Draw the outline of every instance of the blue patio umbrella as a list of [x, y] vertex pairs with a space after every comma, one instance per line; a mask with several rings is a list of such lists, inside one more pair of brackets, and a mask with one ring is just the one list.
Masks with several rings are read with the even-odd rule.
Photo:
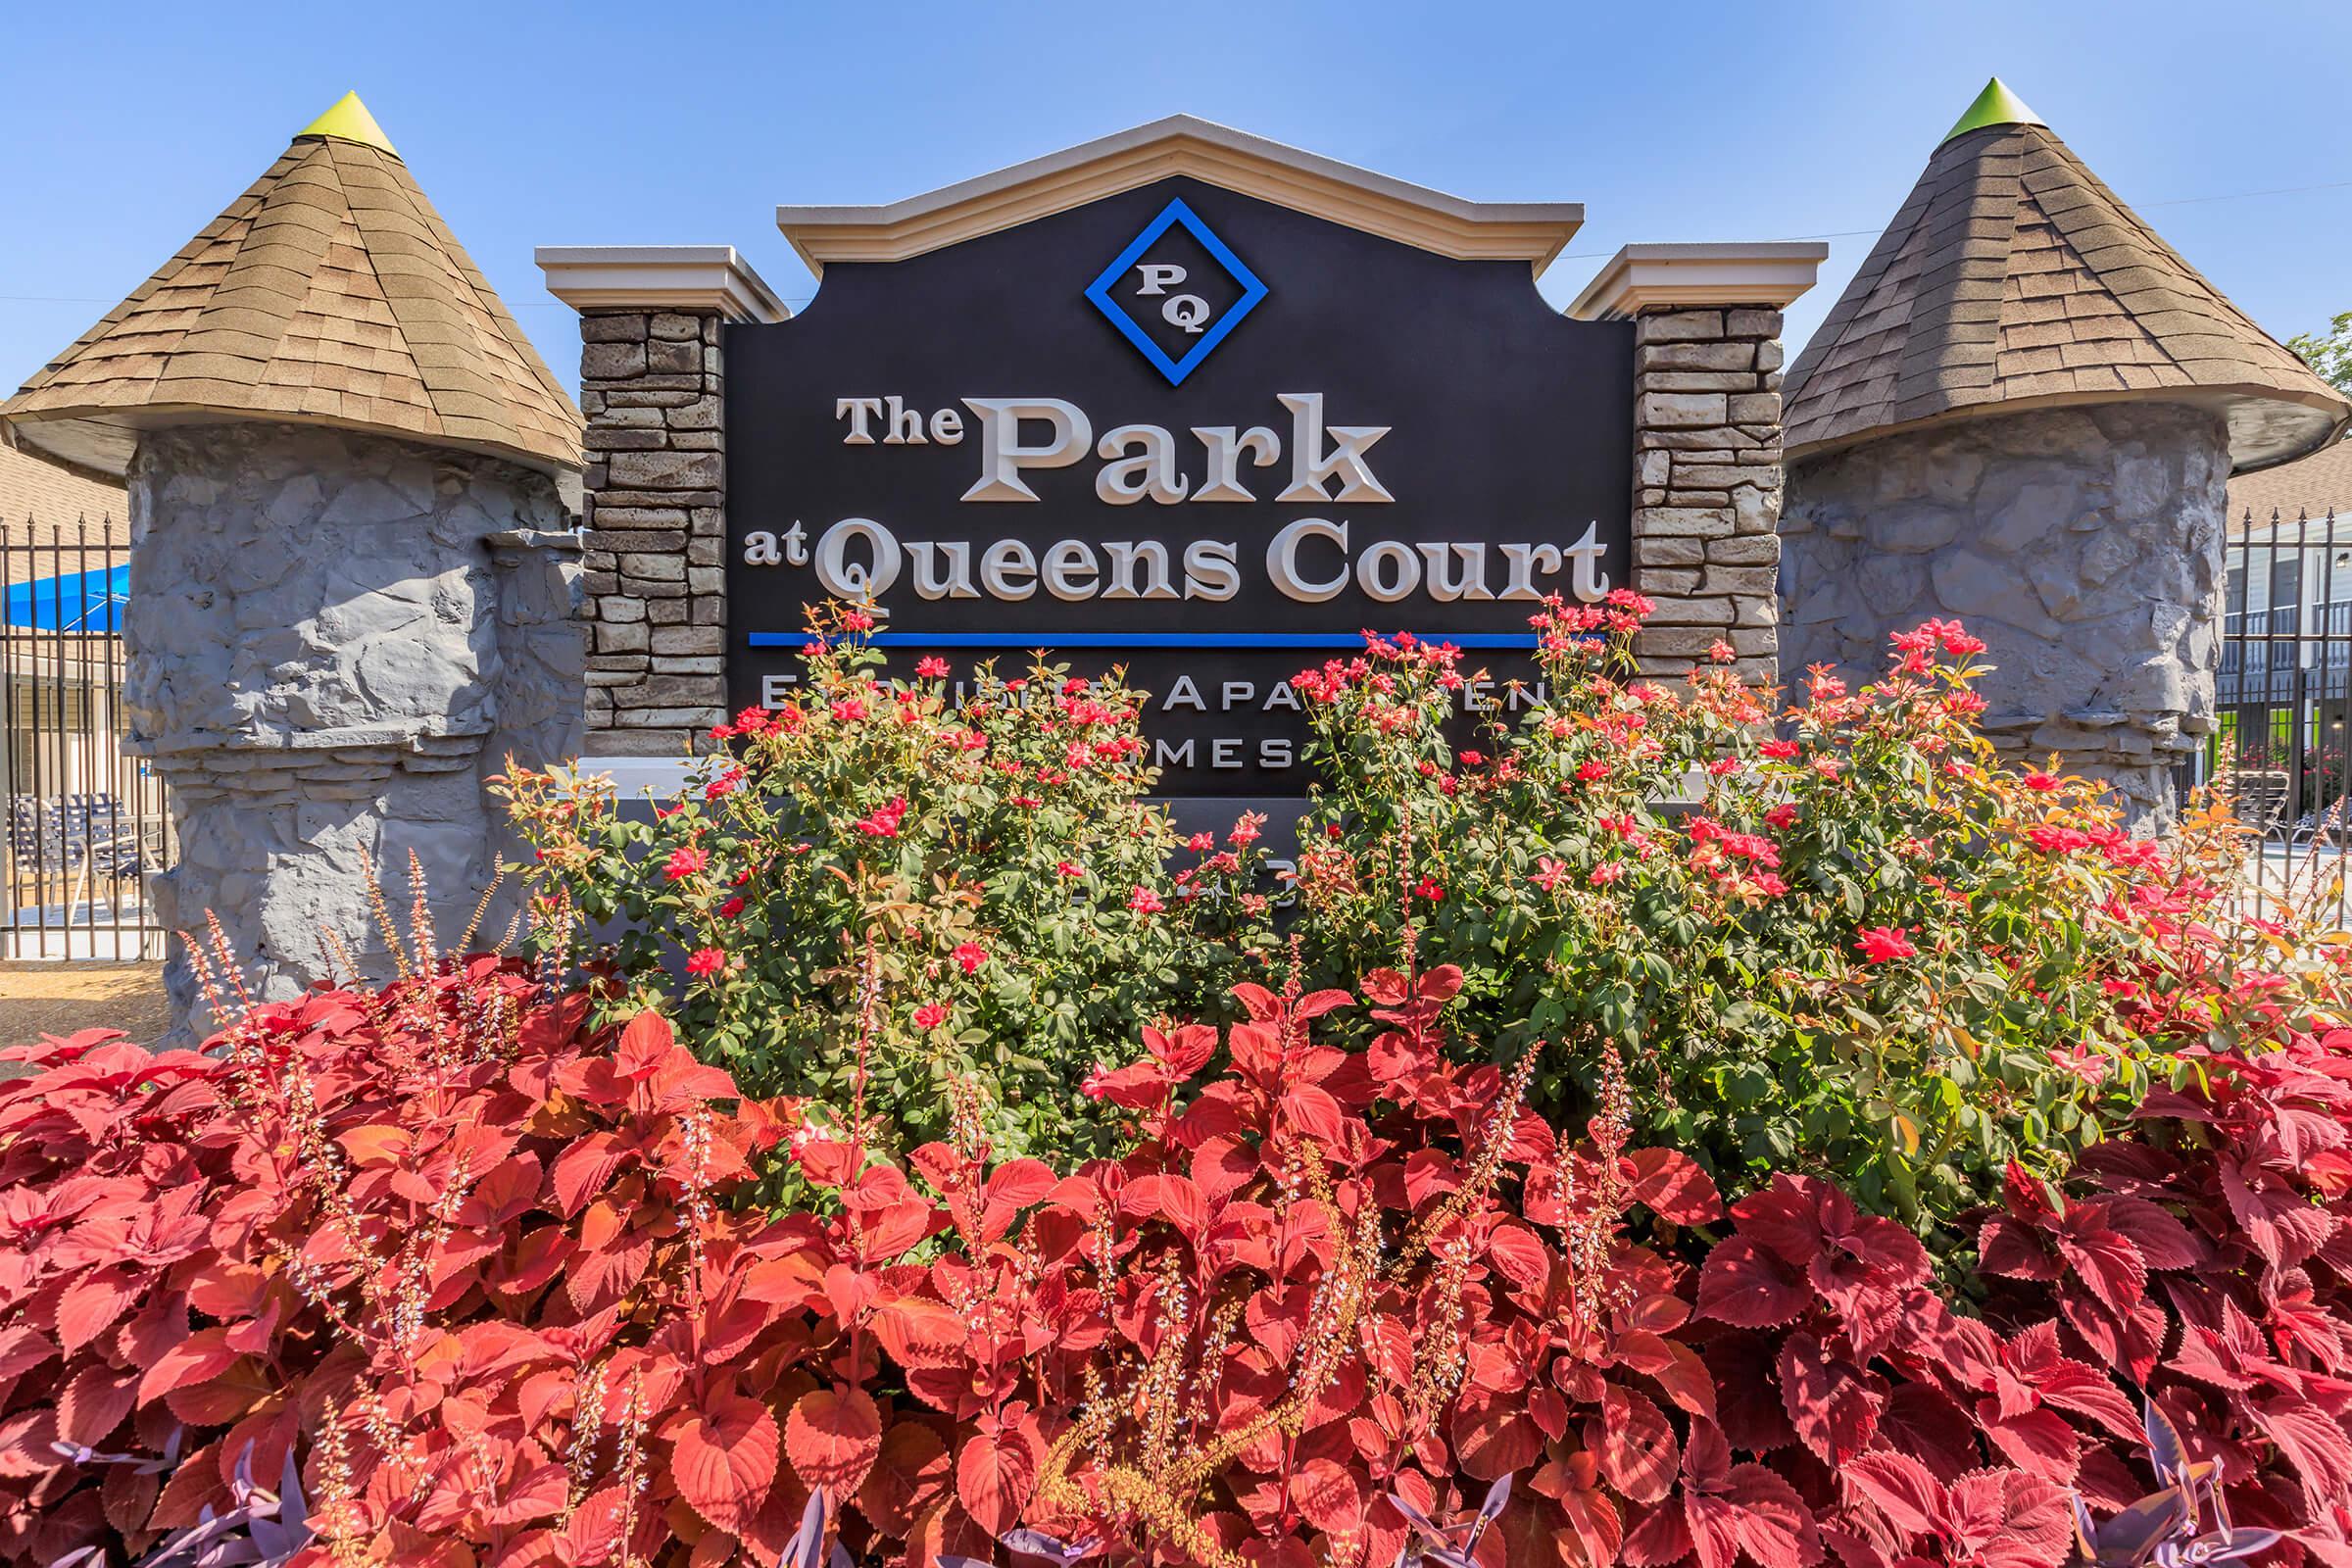
[[0, 620], [12, 626], [74, 633], [117, 633], [122, 627], [122, 608], [128, 598], [129, 568], [128, 564], [7, 585], [0, 609]]

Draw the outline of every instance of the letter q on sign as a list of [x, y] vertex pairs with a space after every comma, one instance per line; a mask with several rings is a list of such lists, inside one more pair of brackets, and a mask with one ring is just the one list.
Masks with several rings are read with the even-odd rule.
[[1169, 298], [1162, 308], [1162, 318], [1188, 334], [1198, 335], [1204, 329], [1210, 311], [1206, 301], [1198, 295], [1183, 294]]

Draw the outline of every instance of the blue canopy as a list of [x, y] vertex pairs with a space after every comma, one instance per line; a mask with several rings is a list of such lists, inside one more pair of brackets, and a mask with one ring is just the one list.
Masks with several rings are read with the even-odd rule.
[[77, 633], [115, 633], [121, 631], [121, 608], [128, 599], [129, 565], [120, 565], [7, 585], [0, 620], [14, 626]]

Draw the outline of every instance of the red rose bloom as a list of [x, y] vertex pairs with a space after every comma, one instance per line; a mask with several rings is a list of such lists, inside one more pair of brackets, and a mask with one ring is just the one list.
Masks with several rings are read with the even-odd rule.
[[717, 974], [725, 968], [727, 959], [724, 951], [716, 948], [707, 948], [696, 951], [689, 958], [686, 966], [689, 974], [702, 977]]
[[1859, 929], [1856, 947], [1872, 964], [1915, 956], [1917, 950], [1908, 938], [1905, 928], [1879, 927]]

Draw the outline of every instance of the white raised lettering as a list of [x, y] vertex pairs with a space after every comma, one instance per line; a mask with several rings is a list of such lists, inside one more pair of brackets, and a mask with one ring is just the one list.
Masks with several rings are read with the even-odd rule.
[[1188, 275], [1186, 268], [1177, 265], [1147, 263], [1134, 268], [1142, 279], [1138, 291], [1139, 296], [1157, 296], [1163, 294], [1167, 287], [1182, 283]]
[[[1096, 452], [1107, 461], [1098, 474], [1095, 488], [1100, 499], [1110, 505], [1130, 505], [1147, 497], [1164, 506], [1183, 501], [1190, 484], [1177, 470], [1173, 439], [1166, 429], [1151, 424], [1127, 424], [1104, 433]], [[1125, 456], [1132, 449], [1140, 449], [1135, 455]]]
[[1047, 548], [1043, 558], [1042, 576], [1049, 593], [1064, 602], [1079, 602], [1093, 597], [1096, 591], [1099, 565], [1093, 549], [1081, 540], [1063, 539]]
[[[1287, 524], [1276, 533], [1267, 545], [1266, 567], [1268, 578], [1281, 592], [1298, 602], [1317, 603], [1329, 601], [1343, 592], [1348, 579], [1346, 559], [1348, 548], [1348, 525], [1344, 522], [1336, 524], [1319, 517], [1301, 517]], [[1308, 581], [1299, 574], [1296, 558], [1300, 544], [1309, 539], [1328, 540], [1338, 545], [1342, 558], [1336, 575], [1317, 581]]]
[[1558, 571], [1564, 559], [1558, 547], [1548, 544], [1510, 543], [1500, 546], [1508, 567], [1506, 588], [1498, 597], [1504, 601], [1535, 601], [1544, 596], [1535, 585], [1533, 579], [1538, 571], [1548, 574]]
[[[970, 578], [970, 547], [968, 542], [907, 541], [905, 546], [913, 562], [912, 584], [919, 597], [927, 601], [943, 599], [977, 599], [979, 595]], [[934, 551], [947, 564], [944, 572], [934, 568]]]
[[[1170, 559], [1166, 545], [1156, 539], [1137, 542], [1117, 541], [1105, 542], [1102, 547], [1108, 559], [1107, 567], [1111, 583], [1102, 595], [1105, 599], [1174, 600], [1180, 597], [1170, 585]], [[1146, 584], [1140, 591], [1136, 585], [1136, 568], [1140, 563], [1146, 567]]]
[[[894, 584], [902, 568], [902, 555], [898, 542], [888, 529], [870, 519], [856, 517], [841, 520], [825, 530], [816, 547], [813, 565], [819, 581], [829, 595], [843, 599], [878, 598]], [[851, 561], [847, 555], [851, 544], [863, 540], [871, 556], [871, 564]]]
[[[1322, 393], [1293, 394], [1278, 394], [1278, 401], [1293, 413], [1292, 482], [1276, 499], [1287, 502], [1319, 502], [1389, 503], [1395, 499], [1366, 466], [1363, 456], [1391, 427], [1324, 425]], [[1341, 484], [1336, 496], [1329, 493], [1324, 486], [1336, 476]], [[1326, 433], [1337, 443], [1329, 453], [1323, 452]]]
[[1001, 539], [988, 546], [981, 559], [980, 573], [982, 586], [994, 597], [1010, 601], [1025, 600], [1034, 593], [1035, 560], [1027, 545], [1018, 539]]
[[[961, 402], [980, 416], [981, 474], [960, 500], [1016, 502], [1040, 499], [1020, 475], [1023, 469], [1063, 467], [1077, 462], [1090, 450], [1092, 426], [1082, 410], [1061, 399], [965, 399]], [[1023, 421], [1045, 422], [1052, 433], [1042, 444], [1024, 444], [1020, 433]]]
[[[1423, 543], [1417, 547], [1427, 564], [1426, 582], [1428, 595], [1437, 602], [1449, 603], [1459, 600], [1490, 601], [1494, 598], [1485, 581], [1486, 544], [1468, 544]], [[1448, 574], [1447, 566], [1452, 559], [1458, 559], [1464, 568], [1458, 577]]]
[[1193, 428], [1192, 433], [1202, 442], [1207, 458], [1206, 481], [1192, 495], [1196, 502], [1237, 503], [1253, 501], [1255, 496], [1238, 481], [1238, 468], [1241, 457], [1248, 454], [1256, 466], [1270, 466], [1280, 456], [1281, 442], [1275, 431], [1261, 425], [1237, 434], [1234, 426]]
[[1187, 707], [1199, 711], [1207, 712], [1206, 705], [1191, 675], [1179, 675], [1160, 705], [1164, 711], [1180, 707]]
[[933, 442], [944, 445], [959, 444], [964, 435], [964, 426], [960, 415], [953, 409], [941, 409], [933, 413], [930, 421], [930, 435]]
[[762, 531], [756, 531], [745, 535], [743, 564], [747, 565], [774, 565], [781, 563], [781, 554], [775, 533]]
[[1186, 581], [1184, 598], [1199, 598], [1220, 603], [1234, 598], [1240, 586], [1237, 544], [1212, 540], [1197, 540], [1187, 547], [1183, 560]]
[[906, 409], [900, 396], [891, 396], [885, 399], [888, 432], [883, 439], [883, 445], [928, 444], [922, 426], [922, 416], [919, 411]]
[[[1396, 603], [1411, 595], [1420, 586], [1421, 563], [1415, 551], [1401, 542], [1391, 540], [1375, 544], [1357, 560], [1356, 575], [1359, 586], [1367, 596], [1381, 603]], [[1383, 582], [1384, 563], [1394, 563], [1394, 578]]]
[[1604, 600], [1610, 588], [1609, 577], [1598, 569], [1604, 549], [1597, 537], [1597, 523], [1593, 520], [1588, 527], [1577, 543], [1565, 553], [1575, 559], [1575, 573], [1573, 579], [1573, 592], [1580, 601], [1591, 603]]
[[868, 419], [879, 416], [882, 410], [882, 400], [878, 398], [843, 398], [836, 401], [836, 419], [847, 417], [851, 419], [851, 428], [844, 438], [844, 444], [873, 444], [874, 439], [867, 426]]

